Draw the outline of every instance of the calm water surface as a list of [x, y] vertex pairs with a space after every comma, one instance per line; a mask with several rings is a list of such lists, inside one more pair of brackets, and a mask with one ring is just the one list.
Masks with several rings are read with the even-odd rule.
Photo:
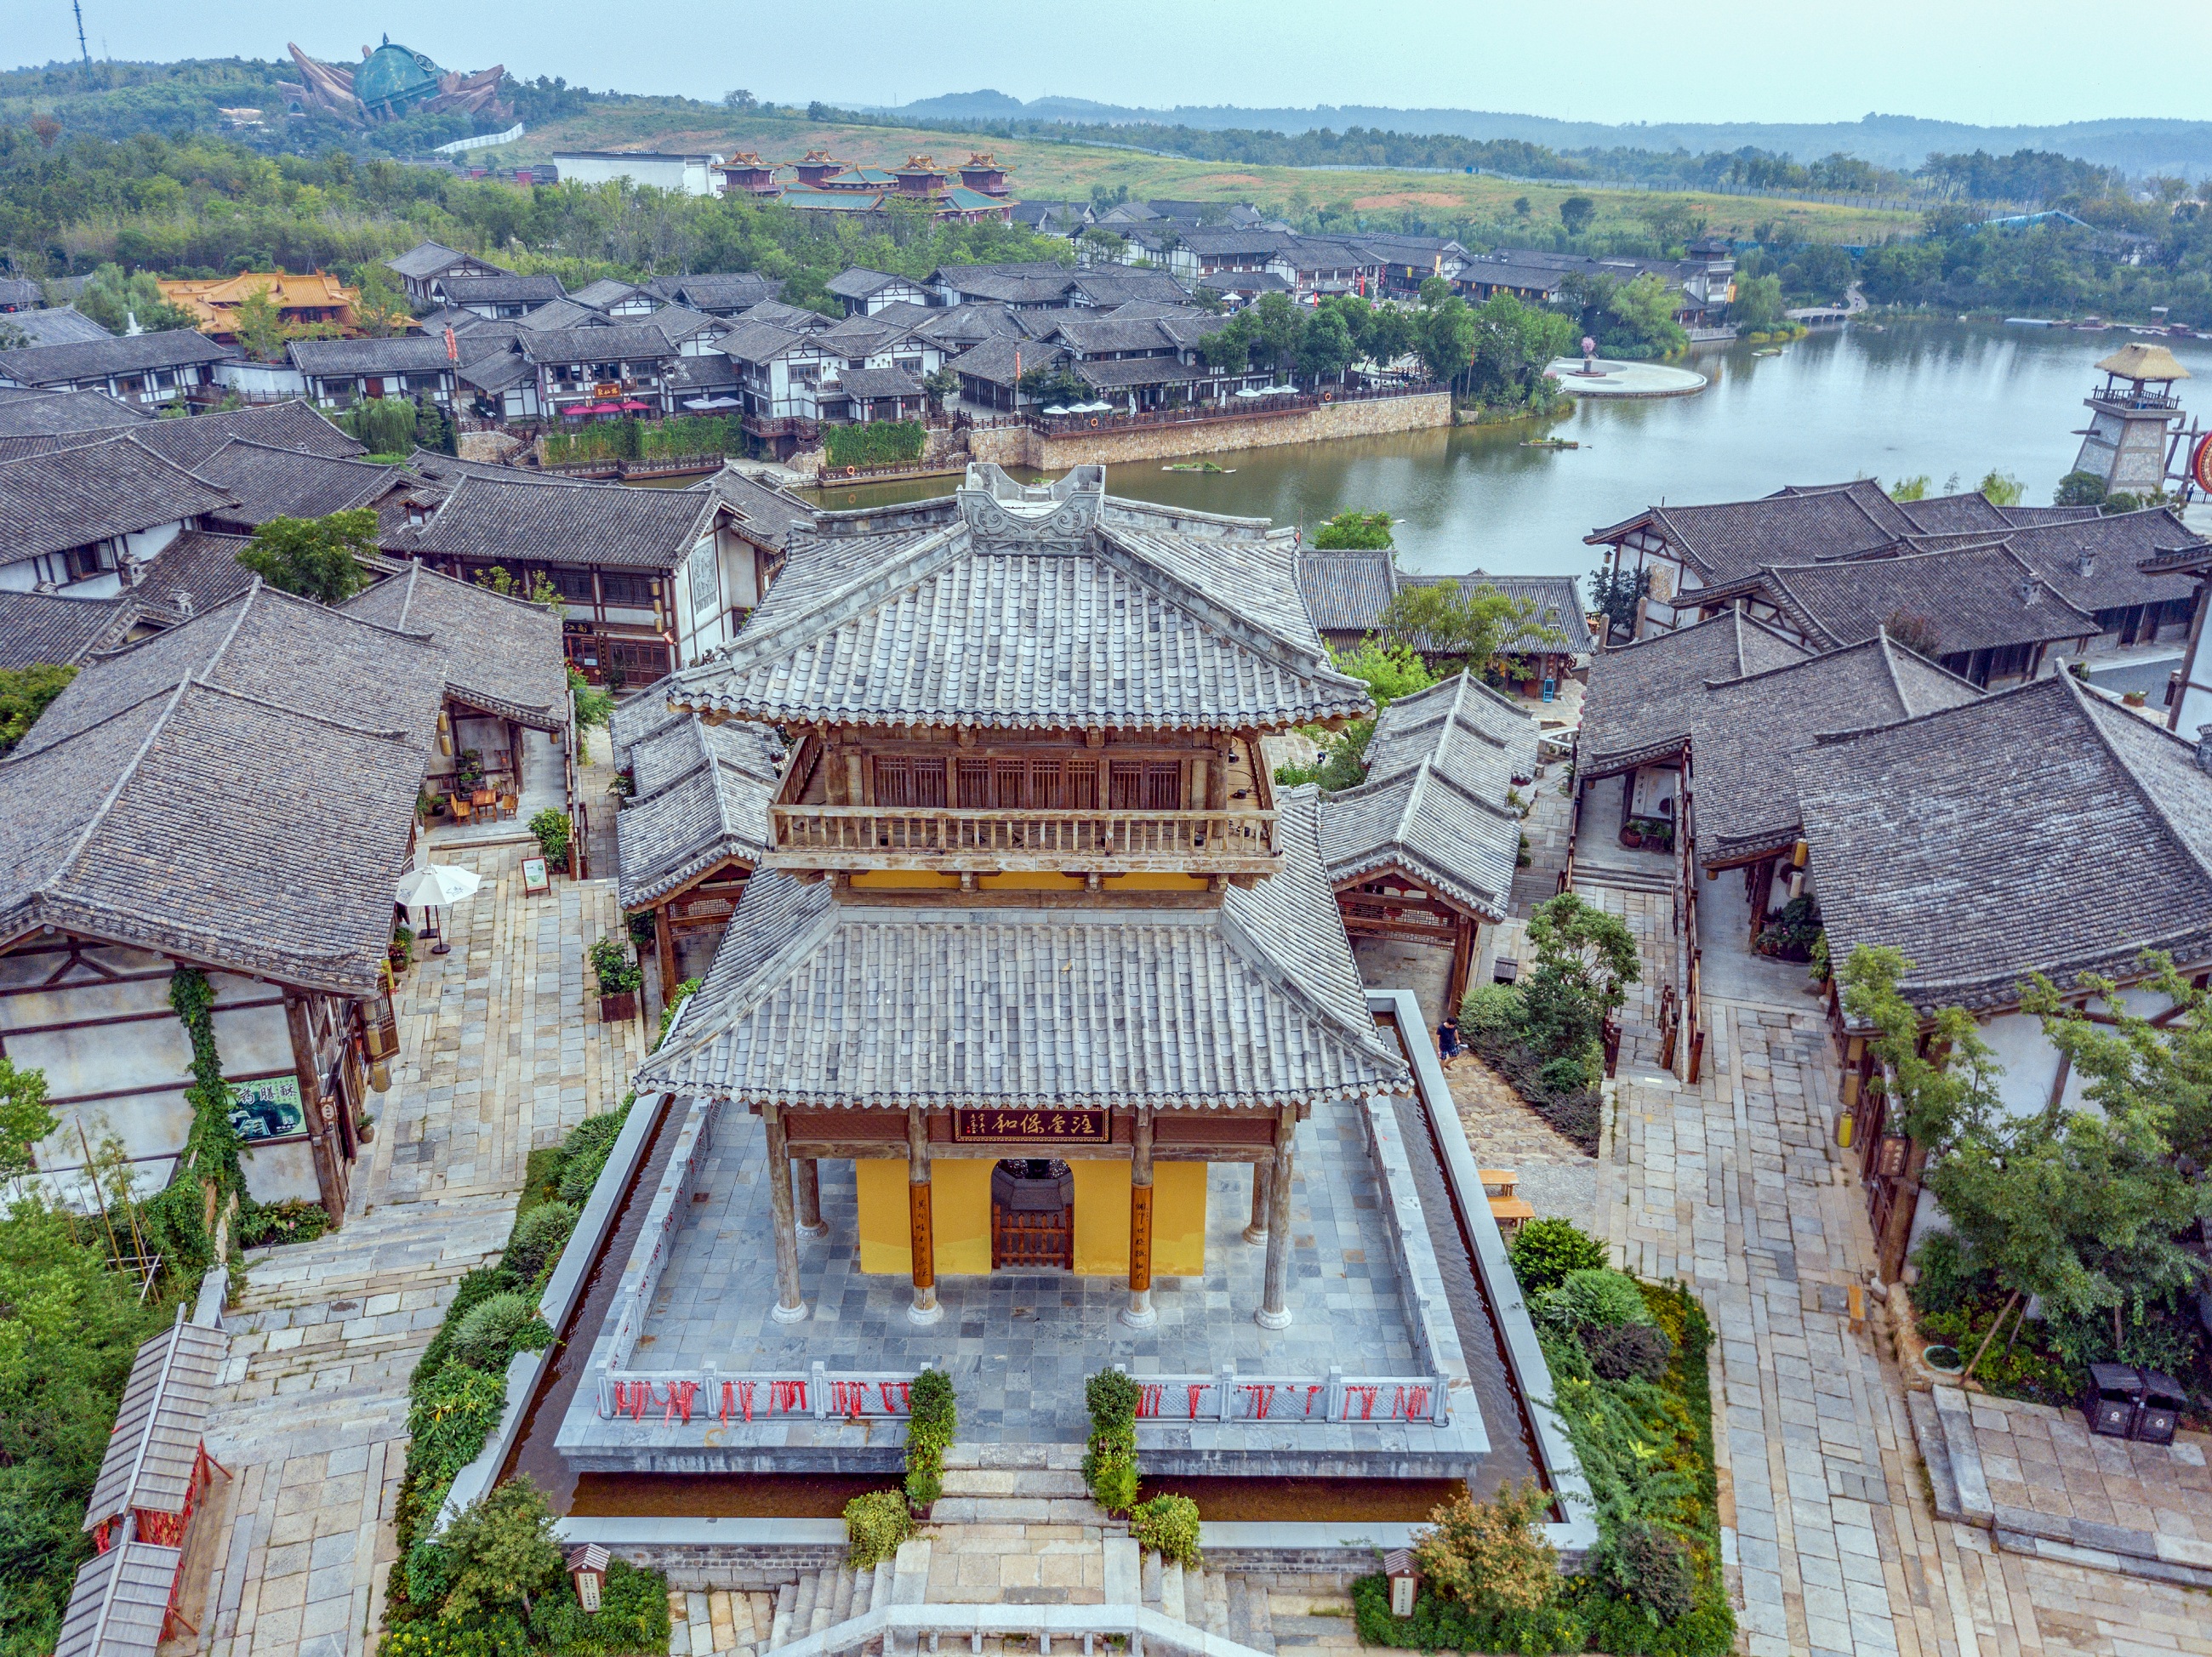
[[[2132, 336], [1962, 324], [1910, 323], [1813, 335], [1765, 358], [1743, 347], [1693, 355], [1688, 363], [1714, 382], [1694, 397], [1620, 403], [1583, 400], [1569, 417], [1542, 426], [1447, 429], [1212, 455], [1231, 476], [1164, 473], [1157, 463], [1109, 467], [1113, 494], [1312, 526], [1346, 507], [1393, 512], [1402, 562], [1411, 569], [1579, 574], [1595, 567], [1601, 549], [1582, 545], [1583, 536], [1657, 501], [1692, 502], [1752, 497], [1784, 486], [1928, 473], [1938, 489], [1954, 472], [1967, 488], [1994, 467], [2025, 481], [2028, 502], [2045, 502], [2075, 455], [2087, 413], [2080, 400], [2101, 379], [2091, 366]], [[2179, 387], [2185, 408], [2212, 416], [2212, 343], [2167, 342], [2198, 379]], [[842, 508], [949, 492], [953, 479], [824, 493], [823, 504]], [[1540, 429], [1583, 446], [1572, 452], [1523, 449], [1520, 443]]]

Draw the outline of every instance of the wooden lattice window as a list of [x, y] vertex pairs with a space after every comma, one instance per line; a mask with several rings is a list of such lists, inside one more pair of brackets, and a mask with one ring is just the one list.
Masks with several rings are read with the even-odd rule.
[[931, 757], [876, 756], [872, 762], [875, 804], [899, 808], [942, 808], [945, 803], [945, 775], [942, 761]]
[[1109, 808], [1133, 810], [1176, 810], [1182, 809], [1182, 768], [1176, 762], [1111, 762]]

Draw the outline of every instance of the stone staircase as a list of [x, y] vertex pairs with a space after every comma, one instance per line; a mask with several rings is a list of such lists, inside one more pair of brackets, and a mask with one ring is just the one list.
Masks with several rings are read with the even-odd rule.
[[1615, 868], [1598, 863], [1579, 861], [1575, 864], [1573, 877], [1576, 887], [1589, 886], [1670, 895], [1676, 889], [1675, 877], [1670, 870]]
[[357, 1217], [317, 1242], [248, 1253], [246, 1291], [222, 1319], [232, 1342], [222, 1379], [234, 1389], [221, 1414], [251, 1413], [256, 1437], [356, 1407], [404, 1411], [406, 1379], [436, 1328], [459, 1277], [497, 1254], [511, 1226], [512, 1196], [391, 1205]]

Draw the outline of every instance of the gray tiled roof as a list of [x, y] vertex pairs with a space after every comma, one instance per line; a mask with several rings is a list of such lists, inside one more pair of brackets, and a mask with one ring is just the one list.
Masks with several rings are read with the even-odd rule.
[[1658, 536], [1707, 584], [1733, 580], [1767, 563], [1810, 563], [1825, 558], [1854, 556], [1888, 547], [1917, 531], [1911, 522], [1870, 479], [1848, 484], [1799, 489], [1756, 500], [1697, 506], [1659, 506], [1584, 537], [1587, 543], [1616, 541], [1639, 526]]
[[43, 291], [38, 282], [24, 278], [0, 278], [0, 306], [27, 307], [38, 307], [44, 304]]
[[12, 669], [36, 664], [69, 665], [76, 662], [107, 633], [118, 616], [114, 599], [85, 599], [37, 592], [0, 591], [0, 669]]
[[650, 321], [607, 323], [598, 326], [552, 330], [522, 335], [518, 341], [534, 363], [596, 362], [677, 356], [678, 348], [666, 333]]
[[1097, 267], [1075, 271], [1069, 284], [1070, 291], [1080, 294], [1099, 308], [1109, 309], [1133, 300], [1152, 300], [1181, 305], [1188, 302], [1189, 294], [1169, 271], [1116, 266], [1112, 268]]
[[[2204, 537], [2185, 525], [2173, 507], [2152, 507], [2136, 512], [2014, 528], [2005, 536], [2005, 544], [2077, 609], [2094, 613], [2191, 598], [2196, 582], [2185, 575], [2146, 572], [2141, 565], [2154, 555], [2204, 543]], [[2082, 569], [2083, 553], [2090, 555], [2088, 569]]]
[[610, 277], [599, 279], [568, 294], [567, 299], [580, 306], [602, 310], [635, 296], [659, 298], [650, 288]]
[[2039, 970], [2069, 989], [2081, 971], [2125, 974], [2143, 950], [2166, 950], [2186, 968], [2212, 957], [2212, 777], [2196, 766], [2193, 747], [2061, 673], [1932, 715], [1828, 740], [1797, 757], [1797, 784], [1832, 953], [1839, 962], [1860, 944], [1893, 946], [1914, 964], [1900, 986], [1923, 1010], [1953, 1004], [1979, 1011], [2011, 1004], [2025, 975]]
[[139, 570], [137, 581], [120, 596], [122, 602], [159, 625], [168, 626], [225, 604], [246, 590], [255, 580], [252, 571], [238, 561], [237, 554], [251, 543], [249, 537], [189, 530], [177, 536], [150, 561]]
[[290, 342], [286, 349], [294, 366], [301, 373], [319, 378], [450, 371], [453, 366], [441, 336], [402, 335], [386, 338], [300, 339]]
[[534, 379], [535, 370], [528, 358], [510, 342], [500, 349], [467, 358], [456, 376], [460, 383], [484, 391], [501, 391]]
[[187, 956], [239, 972], [356, 997], [376, 988], [389, 938], [393, 888], [408, 853], [413, 814], [443, 687], [436, 647], [254, 585], [243, 598], [82, 669], [0, 768], [0, 926], [14, 933], [46, 926]]
[[1368, 777], [1360, 786], [1325, 797], [1320, 803], [1320, 849], [1331, 881], [1339, 887], [1394, 865], [1452, 901], [1493, 921], [1504, 920], [1521, 833], [1521, 813], [1507, 802], [1508, 790], [1534, 774], [1536, 720], [1464, 672], [1417, 695], [1398, 699], [1382, 713], [1367, 750]]
[[842, 1107], [1145, 1104], [1171, 1110], [1318, 1105], [1405, 1087], [1403, 1062], [1378, 1038], [1316, 850], [1315, 791], [1306, 787], [1279, 798], [1281, 871], [1207, 908], [1151, 910], [874, 907], [836, 901], [833, 888], [769, 870], [752, 876], [709, 975], [670, 1042], [639, 1071], [638, 1086], [738, 1101]]
[[677, 693], [690, 706], [776, 722], [922, 723], [1024, 728], [1265, 728], [1358, 715], [1369, 707], [1364, 687], [1333, 669], [1295, 592], [1290, 541], [1248, 521], [1104, 508], [1102, 470], [1083, 467], [1056, 485], [1057, 504], [1017, 504], [1022, 492], [994, 467], [970, 466], [954, 522], [915, 528], [857, 554], [834, 537], [795, 544], [781, 576], [738, 639], [714, 659], [676, 677]]
[[838, 375], [839, 385], [846, 397], [866, 400], [902, 398], [914, 398], [922, 396], [921, 386], [905, 371], [895, 368], [845, 368]]
[[96, 1554], [78, 1569], [70, 1598], [64, 1609], [54, 1657], [155, 1657], [173, 1585], [183, 1563], [181, 1551], [131, 1539]]
[[750, 541], [779, 552], [786, 549], [794, 531], [811, 530], [818, 516], [815, 508], [786, 490], [750, 476], [726, 464], [724, 469], [693, 488], [710, 490], [732, 509], [738, 529]]
[[592, 307], [568, 299], [556, 299], [540, 306], [514, 321], [520, 332], [529, 333], [611, 325], [610, 318]]
[[625, 486], [573, 478], [496, 463], [465, 460], [418, 447], [410, 454], [404, 466], [409, 472], [448, 489], [465, 477], [476, 476], [503, 483], [517, 482], [560, 487], [621, 489]]
[[[2094, 616], [2068, 602], [2002, 544], [1954, 549], [1787, 566], [1768, 566], [1711, 591], [1711, 602], [1722, 602], [1740, 593], [1754, 593], [1773, 604], [1791, 625], [1823, 649], [1860, 641], [1908, 616], [1931, 625], [1940, 655], [2092, 636], [2098, 631]], [[2033, 599], [2024, 598], [2033, 582]]]
[[830, 319], [817, 312], [769, 299], [749, 307], [729, 319], [739, 322], [763, 323], [793, 331], [823, 331], [830, 325]]
[[709, 870], [731, 862], [755, 868], [770, 847], [768, 808], [779, 786], [773, 738], [759, 727], [740, 723], [711, 727], [696, 715], [668, 713], [664, 701], [659, 725], [625, 744], [624, 756], [633, 771], [637, 792], [621, 804], [616, 821], [620, 902], [627, 909], [652, 903]]
[[463, 306], [473, 303], [506, 303], [541, 304], [562, 299], [565, 291], [558, 278], [549, 275], [530, 276], [487, 276], [468, 275], [437, 278], [437, 287], [450, 305]]
[[945, 365], [957, 374], [1000, 385], [1012, 387], [1018, 379], [1017, 364], [1022, 375], [1064, 360], [1066, 354], [1056, 348], [1015, 333], [987, 337]]
[[728, 325], [727, 319], [675, 303], [666, 303], [646, 316], [643, 320], [658, 328], [672, 342], [680, 344], [701, 334], [725, 331]]
[[27, 345], [37, 347], [82, 342], [114, 337], [110, 331], [71, 306], [10, 313], [0, 317], [0, 332], [11, 328], [25, 335]]
[[823, 285], [826, 291], [840, 298], [865, 299], [889, 287], [906, 282], [908, 279], [860, 267], [853, 267], [829, 279]]
[[366, 446], [351, 437], [303, 401], [295, 400], [203, 414], [189, 419], [158, 421], [132, 430], [133, 440], [173, 463], [191, 470], [234, 438], [300, 453], [343, 458], [367, 453]]
[[714, 342], [716, 349], [732, 360], [751, 363], [767, 363], [797, 345], [812, 343], [816, 336], [801, 333], [771, 322], [742, 319]]
[[385, 261], [386, 267], [404, 276], [421, 279], [431, 276], [465, 259], [474, 259], [477, 264], [498, 269], [491, 261], [477, 256], [465, 254], [434, 241], [424, 241], [405, 252]]
[[1593, 665], [1576, 760], [1578, 778], [1602, 776], [1692, 750], [1701, 864], [1708, 868], [1784, 847], [1798, 838], [1802, 820], [1792, 777], [1792, 758], [1826, 733], [1928, 713], [1977, 699], [1977, 689], [1878, 634], [1870, 640], [1821, 655], [1808, 654], [1733, 610], [1689, 628], [1597, 656]]
[[1171, 355], [1100, 361], [1079, 361], [1072, 365], [1073, 373], [1090, 386], [1099, 391], [1185, 383], [1207, 377], [1212, 371], [1200, 366], [1184, 363]]
[[222, 1330], [185, 1322], [181, 1306], [173, 1326], [138, 1347], [81, 1527], [86, 1532], [134, 1509], [182, 1515], [186, 1509], [202, 1434], [229, 1342]]
[[0, 376], [29, 387], [130, 374], [231, 359], [237, 354], [194, 329], [180, 329], [0, 352]]
[[1364, 633], [1375, 629], [1395, 592], [1396, 576], [1394, 555], [1387, 549], [1366, 550], [1301, 550], [1297, 565], [1298, 585], [1316, 628], [1323, 633]]
[[118, 436], [83, 446], [0, 463], [0, 555], [13, 561], [203, 515], [227, 504], [230, 492], [165, 461], [128, 437]]
[[465, 475], [428, 521], [394, 531], [385, 539], [387, 549], [401, 555], [434, 554], [495, 561], [614, 566], [672, 571], [683, 562], [721, 508], [719, 500], [691, 490], [634, 489], [616, 486], [553, 488], [539, 483]]
[[409, 481], [403, 469], [396, 465], [371, 465], [357, 460], [301, 452], [234, 438], [193, 466], [194, 473], [231, 495], [235, 503], [216, 508], [211, 514], [226, 525], [258, 525], [276, 517], [313, 519], [357, 507], [369, 507]]
[[46, 436], [131, 428], [150, 423], [155, 417], [151, 411], [129, 404], [99, 391], [45, 391], [0, 387], [0, 440]]
[[410, 563], [404, 573], [371, 586], [341, 606], [345, 612], [402, 633], [431, 638], [444, 654], [446, 688], [455, 699], [542, 731], [564, 731], [569, 721], [569, 694], [560, 616], [544, 606], [440, 574], [418, 563]]
[[781, 295], [784, 282], [749, 272], [706, 274], [658, 278], [647, 285], [655, 292], [674, 300], [711, 313], [727, 315]]

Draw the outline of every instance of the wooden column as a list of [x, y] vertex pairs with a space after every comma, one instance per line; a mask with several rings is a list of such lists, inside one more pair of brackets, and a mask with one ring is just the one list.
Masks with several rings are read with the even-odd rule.
[[809, 1236], [820, 1237], [827, 1235], [829, 1229], [821, 1217], [818, 1162], [811, 1157], [796, 1160], [793, 1164], [796, 1182], [797, 1225], [799, 1230]]
[[1158, 1320], [1151, 1296], [1152, 1243], [1153, 1175], [1153, 1126], [1152, 1108], [1140, 1105], [1136, 1112], [1131, 1174], [1129, 1266], [1129, 1302], [1119, 1314], [1121, 1321], [1133, 1327], [1150, 1327]]
[[805, 1320], [809, 1314], [801, 1295], [791, 1169], [785, 1126], [781, 1106], [768, 1104], [763, 1107], [769, 1162], [769, 1180], [777, 1269], [778, 1302], [770, 1313], [775, 1321], [789, 1324]]
[[1476, 956], [1477, 926], [1472, 920], [1462, 915], [1455, 920], [1453, 952], [1444, 1011], [1447, 1018], [1455, 1019], [1465, 997]]
[[933, 1325], [944, 1315], [935, 1290], [931, 1174], [926, 1112], [918, 1105], [908, 1111], [908, 1183], [911, 1259], [914, 1299], [908, 1311], [911, 1322]]
[[349, 1195], [348, 1174], [334, 1130], [335, 1105], [329, 1107], [328, 1116], [309, 1005], [301, 995], [287, 993], [285, 1011], [311, 1153], [323, 1206], [333, 1228], [343, 1224]]
[[1266, 1242], [1268, 1230], [1269, 1196], [1271, 1162], [1261, 1158], [1252, 1164], [1252, 1198], [1250, 1219], [1243, 1235], [1247, 1242], [1256, 1245]]
[[1255, 1318], [1261, 1327], [1284, 1329], [1293, 1320], [1285, 1303], [1291, 1237], [1290, 1206], [1293, 1174], [1293, 1150], [1297, 1116], [1296, 1106], [1285, 1106], [1278, 1118], [1273, 1167], [1269, 1187], [1269, 1223], [1264, 1269], [1263, 1302]]
[[672, 907], [665, 900], [654, 911], [658, 969], [659, 974], [662, 1005], [665, 1008], [672, 998], [678, 981], [674, 942]]

